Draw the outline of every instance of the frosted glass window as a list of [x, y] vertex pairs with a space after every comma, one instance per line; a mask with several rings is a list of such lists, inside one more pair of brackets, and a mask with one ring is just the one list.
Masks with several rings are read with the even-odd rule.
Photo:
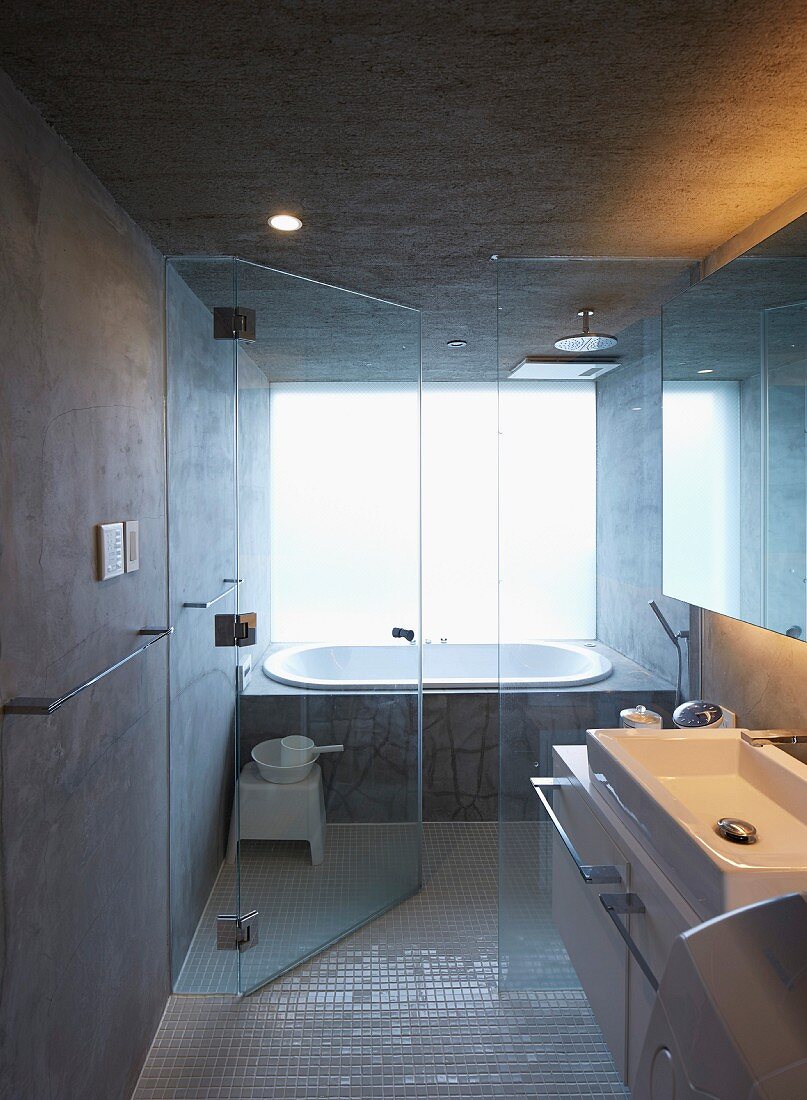
[[423, 390], [423, 635], [434, 643], [444, 636], [451, 642], [496, 642], [498, 626], [498, 532], [497, 528], [498, 434], [497, 394], [495, 385], [429, 383]]
[[500, 398], [500, 472], [499, 481], [501, 541], [500, 562], [501, 579], [500, 636], [503, 642], [534, 639], [594, 638], [596, 634], [596, 407], [594, 382], [502, 382]]
[[[740, 615], [740, 520], [741, 514], [740, 461], [740, 385], [735, 381], [663, 382], [663, 513], [664, 517], [663, 556], [664, 593], [699, 606], [716, 609], [732, 617]], [[708, 525], [709, 538], [703, 538], [703, 524]]]
[[[432, 640], [496, 642], [499, 628], [499, 552], [502, 564], [501, 636], [506, 640], [594, 637], [595, 629], [596, 412], [594, 383], [519, 383], [499, 396], [495, 385], [430, 383], [422, 395], [422, 456], [423, 637]], [[271, 641], [387, 642], [392, 625], [417, 626], [418, 500], [417, 396], [413, 389], [389, 385], [275, 384], [271, 396]], [[501, 492], [501, 549], [497, 512]]]
[[306, 383], [273, 384], [270, 399], [271, 571], [271, 641], [388, 642], [392, 626], [418, 627], [419, 592], [419, 468], [418, 397], [416, 387], [379, 384], [360, 386]]

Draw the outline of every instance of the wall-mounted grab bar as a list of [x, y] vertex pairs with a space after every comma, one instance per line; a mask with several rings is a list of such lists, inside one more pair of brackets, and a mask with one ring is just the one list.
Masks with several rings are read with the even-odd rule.
[[22, 697], [11, 699], [3, 708], [6, 714], [42, 715], [47, 716], [52, 714], [64, 704], [86, 689], [92, 686], [136, 657], [143, 653], [152, 645], [173, 633], [173, 626], [166, 629], [142, 629], [138, 633], [143, 636], [150, 636], [150, 640], [129, 655], [57, 698], [32, 698]]
[[654, 991], [658, 991], [659, 985], [658, 981], [650, 967], [624, 923], [620, 918], [620, 914], [643, 914], [647, 911], [641, 899], [637, 894], [631, 893], [623, 894], [600, 894], [599, 899], [640, 968]]
[[186, 608], [194, 608], [207, 609], [234, 591], [239, 584], [243, 582], [241, 579], [224, 578], [224, 583], [231, 586], [208, 602], [184, 602], [182, 606]]
[[560, 777], [532, 777], [531, 782], [560, 839], [568, 851], [583, 879], [588, 884], [615, 884], [622, 883], [622, 877], [618, 869], [612, 865], [589, 865], [584, 863], [556, 815], [544, 792], [544, 788], [553, 789], [571, 785], [567, 779]]

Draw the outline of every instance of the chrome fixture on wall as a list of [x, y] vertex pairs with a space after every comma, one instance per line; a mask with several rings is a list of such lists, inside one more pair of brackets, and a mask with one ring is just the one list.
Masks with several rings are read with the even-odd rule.
[[678, 667], [677, 674], [675, 704], [676, 708], [680, 706], [682, 699], [683, 656], [680, 644], [682, 640], [689, 642], [689, 631], [682, 631], [674, 632], [671, 626], [655, 601], [651, 600], [649, 605], [676, 649]]

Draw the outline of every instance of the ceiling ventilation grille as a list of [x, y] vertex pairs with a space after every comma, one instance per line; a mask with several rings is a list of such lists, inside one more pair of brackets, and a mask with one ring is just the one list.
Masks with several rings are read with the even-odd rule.
[[545, 380], [549, 381], [572, 380], [591, 380], [612, 370], [621, 365], [618, 358], [581, 359], [577, 358], [562, 359], [557, 357], [535, 356], [527, 356], [510, 371], [508, 378], [518, 380]]

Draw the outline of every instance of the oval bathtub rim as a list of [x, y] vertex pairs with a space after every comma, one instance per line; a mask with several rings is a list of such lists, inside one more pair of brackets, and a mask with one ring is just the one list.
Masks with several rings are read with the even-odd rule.
[[[434, 677], [423, 680], [423, 691], [474, 691], [503, 689], [510, 690], [542, 690], [582, 688], [609, 678], [614, 670], [612, 662], [602, 653], [572, 642], [545, 640], [531, 640], [522, 642], [509, 642], [504, 645], [524, 645], [547, 646], [580, 654], [590, 658], [596, 656], [601, 664], [607, 667], [589, 675], [573, 675], [526, 679], [514, 677], [499, 678], [455, 677], [442, 679]], [[380, 648], [380, 644], [358, 644], [327, 642], [282, 644], [262, 661], [262, 671], [270, 680], [292, 688], [325, 692], [413, 692], [417, 690], [418, 680], [413, 678], [397, 681], [371, 677], [341, 681], [334, 679], [285, 675], [275, 667], [270, 671], [270, 664], [281, 655], [287, 659], [300, 653], [314, 650], [338, 648]], [[497, 643], [448, 643], [456, 645], [480, 645]]]

